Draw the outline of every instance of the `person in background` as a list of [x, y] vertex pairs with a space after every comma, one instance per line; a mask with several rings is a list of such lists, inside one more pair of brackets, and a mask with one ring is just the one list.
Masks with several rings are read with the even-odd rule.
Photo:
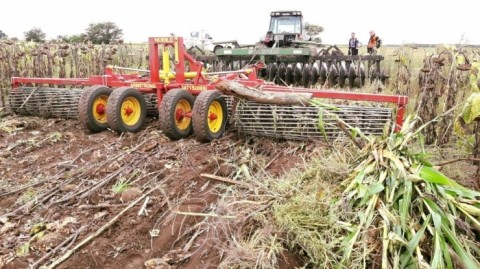
[[361, 45], [361, 44], [355, 36], [355, 33], [353, 32], [351, 33], [351, 37], [349, 40], [349, 44], [348, 55], [358, 55], [358, 50]]
[[370, 33], [370, 36], [367, 47], [367, 52], [371, 55], [375, 55], [377, 51], [377, 50], [380, 46], [382, 41], [381, 40], [375, 33], [372, 29], [369, 33]]

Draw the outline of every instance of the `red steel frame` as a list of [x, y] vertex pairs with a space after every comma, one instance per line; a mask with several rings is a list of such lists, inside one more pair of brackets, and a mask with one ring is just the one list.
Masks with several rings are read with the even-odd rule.
[[[252, 65], [250, 69], [245, 69], [244, 75], [241, 79], [238, 72], [225, 75], [217, 80], [212, 82], [207, 79], [202, 72], [203, 68], [203, 63], [197, 61], [190, 55], [185, 50], [182, 37], [149, 37], [149, 65], [150, 77], [142, 77], [138, 74], [115, 74], [112, 67], [106, 67], [105, 71], [105, 75], [97, 75], [86, 78], [36, 78], [12, 77], [12, 87], [17, 88], [25, 84], [39, 84], [85, 86], [102, 85], [114, 88], [125, 86], [129, 86], [138, 90], [144, 93], [157, 93], [158, 105], [160, 105], [163, 95], [169, 90], [179, 88], [185, 89], [196, 95], [205, 90], [214, 90], [217, 83], [223, 80], [234, 80], [246, 86], [256, 87], [266, 91], [281, 92], [311, 93], [316, 98], [367, 101], [392, 103], [397, 105], [396, 124], [395, 130], [397, 131], [401, 128], [406, 106], [409, 100], [407, 96], [372, 94], [347, 92], [332, 90], [322, 90], [302, 88], [282, 87], [258, 79], [256, 70], [265, 66], [260, 63]], [[160, 61], [159, 49], [165, 50], [169, 48], [174, 48], [176, 57], [174, 65], [175, 77], [170, 80], [166, 80], [161, 78], [162, 65]], [[189, 71], [196, 73], [195, 77], [187, 79], [185, 76], [185, 62], [189, 63]]]

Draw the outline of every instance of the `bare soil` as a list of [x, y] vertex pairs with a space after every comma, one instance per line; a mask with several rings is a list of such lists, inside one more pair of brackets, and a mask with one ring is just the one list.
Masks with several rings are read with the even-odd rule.
[[[108, 131], [96, 134], [86, 133], [76, 121], [9, 116], [3, 119], [0, 140], [0, 268], [28, 268], [31, 264], [42, 265], [48, 264], [94, 233], [132, 203], [138, 201], [132, 208], [119, 217], [116, 222], [75, 252], [56, 268], [216, 268], [222, 259], [225, 234], [211, 229], [203, 229], [199, 235], [194, 228], [202, 224], [203, 219], [222, 214], [214, 211], [223, 182], [201, 177], [202, 173], [223, 176], [234, 180], [239, 167], [246, 158], [253, 158], [264, 167], [267, 175], [280, 176], [312, 154], [319, 144], [312, 143], [276, 142], [268, 139], [238, 137], [233, 133], [227, 133], [224, 138], [210, 143], [200, 143], [192, 138], [172, 142], [158, 131], [158, 121], [150, 122], [144, 130], [138, 133], [121, 135]], [[301, 265], [295, 253], [284, 253], [281, 268], [291, 268]], [[39, 263], [35, 263], [63, 242], [63, 247]], [[143, 206], [148, 214], [138, 214]]]
[[[200, 143], [192, 138], [172, 142], [159, 132], [158, 121], [151, 121], [144, 130], [138, 133], [121, 135], [108, 131], [96, 134], [86, 133], [77, 121], [8, 116], [3, 118], [0, 130], [0, 268], [28, 268], [34, 263], [37, 267], [49, 264], [81, 242], [91, 236], [130, 205], [130, 209], [118, 216], [117, 221], [79, 248], [56, 268], [217, 268], [223, 258], [228, 235], [211, 225], [204, 226], [205, 219], [226, 217], [215, 207], [227, 183], [202, 177], [202, 173], [224, 177], [235, 181], [240, 167], [252, 160], [264, 170], [265, 175], [279, 177], [317, 153], [323, 145], [319, 142], [304, 142], [276, 141], [260, 138], [246, 138], [229, 131], [222, 139], [208, 143]], [[471, 187], [477, 188], [474, 178], [475, 166], [466, 162], [457, 162], [445, 167], [443, 172]], [[295, 252], [284, 252], [279, 268], [293, 268], [302, 266], [301, 259]], [[462, 157], [453, 149], [435, 149], [434, 162]], [[56, 248], [53, 255], [45, 257]]]

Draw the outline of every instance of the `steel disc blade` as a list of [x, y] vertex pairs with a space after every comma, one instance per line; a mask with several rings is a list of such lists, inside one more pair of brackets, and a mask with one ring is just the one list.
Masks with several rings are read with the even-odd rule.
[[277, 78], [277, 82], [275, 83], [279, 85], [283, 85], [285, 84], [286, 76], [286, 67], [284, 63], [281, 63], [278, 67]]
[[354, 62], [353, 61], [350, 65], [348, 72], [349, 87], [352, 88], [355, 86], [356, 70], [356, 66]]
[[338, 76], [338, 72], [337, 68], [335, 64], [332, 64], [329, 69], [328, 77], [329, 85], [332, 86], [336, 85], [337, 84], [336, 81]]
[[274, 81], [272, 82], [276, 81], [277, 74], [278, 70], [278, 66], [275, 62], [274, 64], [272, 64], [270, 69], [269, 76], [269, 81]]
[[347, 72], [346, 65], [345, 61], [341, 61], [338, 65], [338, 79], [339, 85], [340, 87], [344, 87], [347, 76]]
[[267, 76], [267, 69], [265, 68], [260, 69], [258, 70], [258, 74], [257, 74], [259, 78], [265, 79]]
[[310, 76], [310, 81], [311, 85], [315, 85], [317, 83], [320, 76], [320, 68], [318, 63], [316, 61], [312, 66]]
[[326, 63], [324, 62], [322, 62], [320, 66], [320, 70], [319, 83], [322, 85], [324, 85], [327, 79], [328, 68]]
[[268, 81], [270, 81], [270, 78], [271, 74], [270, 76], [272, 64], [268, 64], [266, 70], [266, 75], [265, 79]]
[[292, 64], [288, 64], [286, 70], [285, 81], [287, 85], [292, 85], [294, 81], [294, 68]]
[[301, 82], [302, 76], [302, 72], [303, 64], [301, 63], [296, 63], [294, 71], [294, 83], [296, 84], [300, 84]]
[[303, 66], [302, 79], [302, 86], [306, 88], [308, 88], [310, 81], [310, 77], [311, 69], [309, 64], [307, 63]]
[[364, 86], [365, 84], [366, 75], [365, 72], [365, 68], [363, 62], [360, 62], [358, 66], [357, 75], [360, 79], [360, 86]]

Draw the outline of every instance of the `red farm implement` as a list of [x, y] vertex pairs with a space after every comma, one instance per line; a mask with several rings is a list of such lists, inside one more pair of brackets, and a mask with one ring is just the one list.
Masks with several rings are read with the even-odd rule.
[[[149, 41], [149, 70], [107, 66], [104, 74], [83, 78], [32, 78], [16, 77], [12, 78], [12, 89], [9, 99], [11, 108], [16, 114], [52, 117], [77, 118], [89, 132], [100, 132], [109, 128], [119, 133], [126, 132], [136, 132], [141, 129], [148, 114], [158, 117], [163, 133], [173, 139], [180, 139], [193, 134], [201, 141], [209, 141], [221, 137], [225, 131], [228, 116], [232, 117], [239, 131], [249, 134], [291, 139], [311, 139], [327, 135], [334, 136], [340, 133], [339, 128], [329, 127], [333, 117], [325, 116], [319, 118], [320, 111], [319, 107], [308, 105], [275, 105], [235, 99], [223, 96], [216, 88], [221, 81], [233, 81], [266, 93], [308, 93], [314, 98], [329, 100], [343, 100], [329, 115], [334, 114], [347, 123], [371, 134], [381, 133], [386, 123], [393, 119], [397, 128], [402, 125], [404, 109], [407, 103], [407, 97], [402, 96], [371, 94], [301, 88], [281, 87], [257, 78], [257, 74], [266, 66], [261, 63], [254, 64], [237, 71], [205, 72], [203, 63], [196, 60], [185, 51], [182, 37], [151, 37]], [[362, 104], [361, 103], [393, 103], [396, 108]], [[325, 121], [327, 127], [320, 133], [318, 126], [319, 120]]]

